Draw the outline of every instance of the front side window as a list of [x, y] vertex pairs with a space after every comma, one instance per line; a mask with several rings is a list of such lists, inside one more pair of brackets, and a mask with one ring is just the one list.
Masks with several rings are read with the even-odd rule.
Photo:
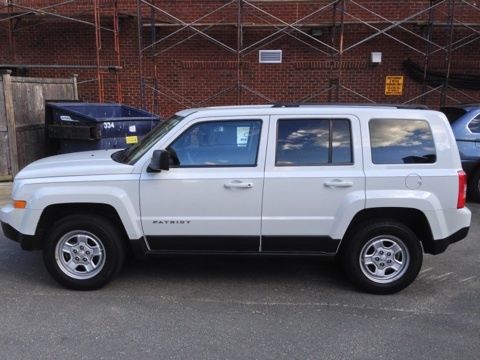
[[480, 133], [480, 115], [479, 115], [471, 121], [468, 125], [468, 127], [472, 133], [476, 133], [476, 134]]
[[261, 127], [262, 122], [259, 120], [240, 120], [236, 121], [216, 121], [200, 123], [193, 125], [183, 133], [167, 148], [171, 157], [172, 166], [182, 167], [243, 166], [256, 166]]
[[431, 130], [427, 122], [423, 120], [391, 119], [373, 119], [369, 123], [371, 146], [372, 162], [375, 164], [400, 164], [423, 163], [434, 163], [436, 160], [436, 154], [434, 142]]
[[348, 164], [352, 164], [352, 150], [350, 121], [346, 119], [282, 119], [278, 121], [276, 156], [276, 166], [307, 166]]

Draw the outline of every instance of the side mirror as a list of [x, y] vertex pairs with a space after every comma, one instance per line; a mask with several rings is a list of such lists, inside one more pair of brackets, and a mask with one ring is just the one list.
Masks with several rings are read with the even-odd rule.
[[147, 172], [161, 172], [161, 170], [169, 170], [169, 163], [170, 157], [168, 151], [164, 150], [155, 150], [153, 153], [151, 161], [147, 169]]

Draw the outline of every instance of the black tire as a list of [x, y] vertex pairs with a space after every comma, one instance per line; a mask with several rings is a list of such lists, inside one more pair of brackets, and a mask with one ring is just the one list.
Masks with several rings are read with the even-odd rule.
[[423, 259], [423, 252], [420, 242], [411, 229], [399, 222], [392, 220], [379, 220], [361, 224], [354, 229], [342, 245], [340, 259], [344, 272], [357, 287], [367, 292], [377, 294], [390, 294], [398, 292], [412, 283], [419, 273]]
[[468, 191], [470, 199], [476, 202], [480, 202], [480, 169], [478, 169], [472, 174], [470, 179], [468, 183]]
[[122, 235], [110, 221], [101, 217], [85, 214], [73, 214], [65, 217], [55, 223], [46, 235], [43, 250], [43, 257], [46, 268], [55, 280], [67, 288], [78, 290], [93, 290], [101, 288], [111, 280], [122, 268], [125, 258], [125, 242]]

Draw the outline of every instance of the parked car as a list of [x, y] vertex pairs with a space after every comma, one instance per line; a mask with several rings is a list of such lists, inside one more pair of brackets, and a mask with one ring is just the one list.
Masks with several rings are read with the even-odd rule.
[[451, 125], [459, 149], [463, 170], [467, 173], [469, 194], [472, 200], [480, 202], [480, 104], [463, 104], [461, 105], [455, 105], [442, 108], [441, 111], [445, 113]]
[[29, 165], [16, 176], [13, 187], [13, 202], [0, 210], [0, 220], [6, 236], [17, 241], [27, 250], [41, 249], [46, 267], [53, 277], [64, 286], [76, 289], [95, 289], [104, 285], [118, 273], [127, 256], [143, 257], [160, 254], [306, 255], [338, 257], [351, 281], [365, 291], [384, 294], [399, 291], [414, 281], [422, 265], [423, 253], [441, 254], [449, 245], [467, 237], [472, 213], [465, 207], [466, 181], [454, 136], [445, 116], [438, 111], [392, 106], [319, 105], [274, 105], [206, 108], [181, 111], [160, 125], [138, 143], [124, 150], [104, 150], [60, 155], [40, 160]]

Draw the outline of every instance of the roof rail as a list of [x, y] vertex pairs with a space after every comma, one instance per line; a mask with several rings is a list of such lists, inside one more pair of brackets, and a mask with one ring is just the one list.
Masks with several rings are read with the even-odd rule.
[[340, 106], [363, 107], [390, 107], [400, 109], [414, 109], [429, 110], [428, 106], [424, 105], [416, 104], [411, 105], [399, 104], [370, 103], [285, 103], [279, 102], [277, 103], [273, 103], [272, 106], [273, 108], [288, 107], [314, 106]]

